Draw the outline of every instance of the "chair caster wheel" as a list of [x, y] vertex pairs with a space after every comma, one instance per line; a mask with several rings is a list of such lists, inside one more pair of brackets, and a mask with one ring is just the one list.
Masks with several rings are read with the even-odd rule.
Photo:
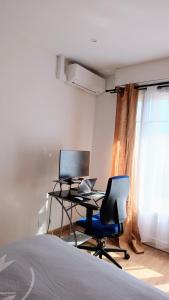
[[125, 253], [125, 257], [123, 258], [128, 259], [130, 258], [130, 255], [127, 253]]

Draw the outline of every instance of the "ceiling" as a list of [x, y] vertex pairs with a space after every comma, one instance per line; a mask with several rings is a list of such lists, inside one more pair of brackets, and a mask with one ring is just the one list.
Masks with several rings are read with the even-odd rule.
[[[11, 34], [16, 34], [20, 35], [38, 46], [48, 50], [54, 54], [62, 54], [68, 58], [78, 62], [91, 68], [106, 76], [111, 75], [117, 67], [120, 67], [147, 61], [169, 57], [169, 41], [168, 37], [169, 19], [169, 0], [68, 0], [0, 0], [0, 26], [4, 28], [7, 26]], [[92, 39], [98, 40], [94, 43]]]

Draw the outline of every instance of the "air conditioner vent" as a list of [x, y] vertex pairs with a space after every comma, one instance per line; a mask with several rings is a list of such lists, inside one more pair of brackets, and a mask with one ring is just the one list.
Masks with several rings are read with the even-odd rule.
[[93, 95], [98, 95], [104, 92], [105, 90], [105, 79], [97, 75], [83, 67], [79, 65], [74, 63], [67, 66], [66, 70], [67, 76], [67, 82], [72, 85], [84, 90], [85, 91], [88, 93], [95, 94]]

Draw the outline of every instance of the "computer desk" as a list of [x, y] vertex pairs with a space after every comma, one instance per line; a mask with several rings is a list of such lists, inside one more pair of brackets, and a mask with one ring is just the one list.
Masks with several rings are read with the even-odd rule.
[[[70, 224], [70, 232], [72, 231], [74, 238], [75, 246], [77, 246], [77, 239], [76, 232], [74, 226], [72, 222], [72, 212], [73, 208], [77, 206], [77, 205], [84, 206], [86, 205], [83, 203], [93, 200], [97, 206], [98, 206], [97, 202], [102, 199], [103, 199], [104, 195], [104, 193], [99, 191], [92, 191], [96, 194], [89, 196], [85, 196], [85, 194], [82, 195], [77, 193], [79, 192], [75, 189], [70, 189], [62, 190], [62, 189], [58, 191], [52, 190], [54, 191], [47, 193], [50, 195], [51, 199], [50, 203], [48, 227], [47, 232], [49, 229], [51, 218], [52, 203], [53, 197], [60, 205], [62, 210], [61, 217], [60, 237], [62, 236], [64, 212], [67, 216]], [[70, 204], [67, 208], [66, 203]]]

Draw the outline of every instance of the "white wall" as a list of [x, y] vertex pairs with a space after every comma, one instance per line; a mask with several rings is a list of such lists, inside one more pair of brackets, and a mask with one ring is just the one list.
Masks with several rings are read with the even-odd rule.
[[114, 133], [115, 122], [116, 106], [116, 96], [113, 94], [105, 93], [97, 98], [96, 104], [95, 121], [94, 130], [93, 145], [92, 158], [93, 156], [92, 162], [92, 166], [91, 170], [92, 176], [98, 178], [97, 183], [97, 187], [100, 189], [105, 190], [107, 183], [108, 178], [111, 174], [112, 156], [112, 152]]
[[[91, 150], [92, 142], [94, 120], [95, 102], [95, 97], [87, 94], [82, 91], [69, 86], [57, 80], [55, 76], [55, 72], [56, 60], [55, 56], [33, 45], [25, 39], [18, 36], [10, 34], [5, 28], [1, 28], [0, 33], [1, 38], [0, 57], [0, 135], [1, 139], [0, 154], [0, 244], [10, 241], [38, 233], [38, 222], [40, 227], [44, 221], [43, 208], [39, 215], [39, 210], [44, 206], [46, 199], [46, 193], [52, 189], [52, 180], [56, 178], [58, 174], [58, 150], [61, 148]], [[57, 227], [59, 220], [53, 220], [53, 227]]]
[[113, 89], [115, 86], [115, 74], [112, 75], [106, 78], [106, 90]]
[[164, 59], [151, 62], [134, 65], [122, 68], [116, 70], [115, 75], [115, 86], [130, 83], [137, 83], [149, 81], [160, 81], [169, 80], [169, 57], [168, 59]]

